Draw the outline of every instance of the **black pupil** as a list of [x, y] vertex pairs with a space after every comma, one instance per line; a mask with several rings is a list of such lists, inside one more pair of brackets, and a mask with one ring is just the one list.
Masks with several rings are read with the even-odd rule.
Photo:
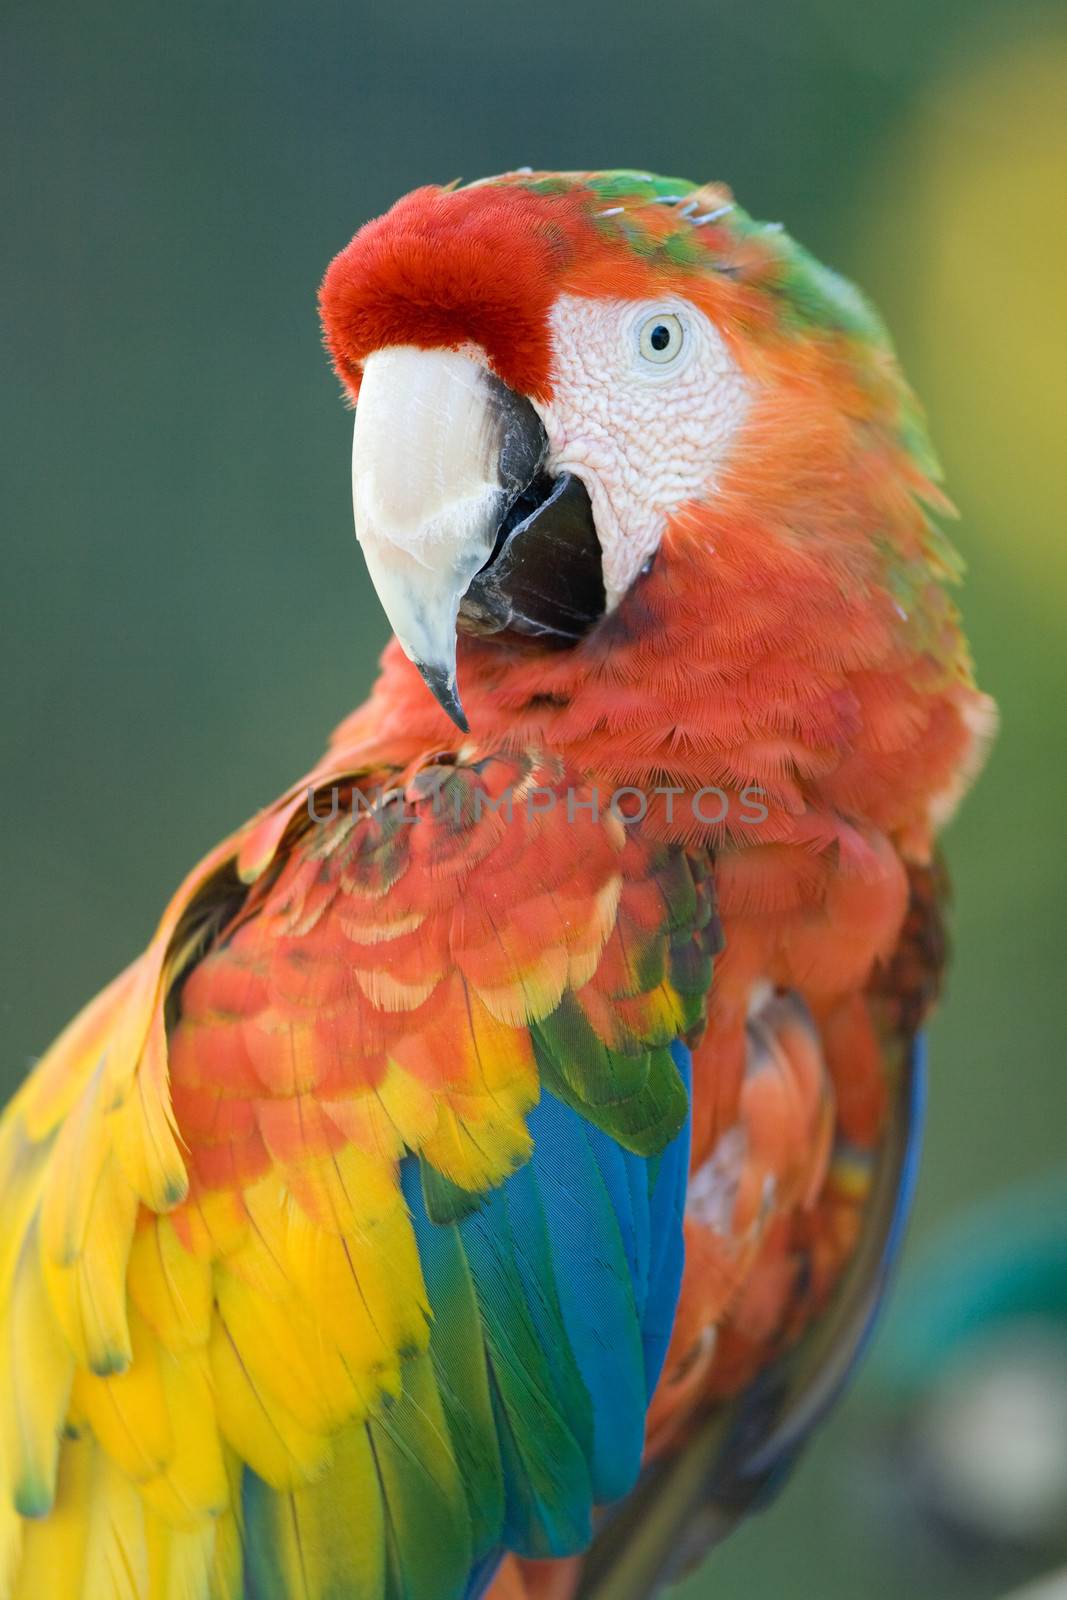
[[671, 331], [665, 324], [659, 324], [651, 331], [650, 340], [652, 348], [658, 352], [667, 348], [671, 339]]

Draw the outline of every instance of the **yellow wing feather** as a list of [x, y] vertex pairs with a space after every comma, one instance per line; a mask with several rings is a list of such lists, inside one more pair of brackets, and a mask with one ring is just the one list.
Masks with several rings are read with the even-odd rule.
[[[492, 883], [485, 902], [455, 891], [447, 858], [422, 864], [426, 909], [409, 884], [395, 899], [389, 846], [334, 866], [331, 893], [351, 894], [341, 956], [298, 960], [286, 947], [324, 921], [323, 864], [310, 848], [292, 859], [308, 875], [261, 913], [266, 944], [224, 970], [198, 959], [227, 916], [247, 928], [236, 862], [247, 885], [266, 869], [304, 804], [304, 786], [212, 854], [177, 892], [147, 952], [69, 1024], [0, 1122], [0, 1405], [0, 1600], [229, 1600], [241, 1593], [240, 1471], [244, 1462], [311, 1519], [335, 1514], [315, 1487], [336, 1455], [360, 1496], [368, 1536], [355, 1553], [373, 1593], [384, 1540], [370, 1534], [387, 1515], [370, 1441], [393, 1428], [389, 1403], [426, 1380], [430, 1316], [418, 1251], [395, 1168], [406, 1146], [465, 1190], [499, 1182], [530, 1153], [526, 1119], [540, 1088], [527, 1022], [550, 1012], [565, 988], [592, 980], [619, 910], [624, 829], [597, 833], [586, 878], [570, 893], [551, 851], [537, 849], [550, 885], [529, 900], [537, 914], [513, 960], [492, 917], [508, 914], [508, 896]], [[248, 990], [280, 948], [276, 984], [340, 981], [340, 999], [317, 993], [262, 1022], [223, 989]], [[363, 999], [358, 1040], [345, 1035], [343, 1006], [356, 992], [376, 999], [392, 1030], [385, 1045]], [[444, 1429], [433, 1385], [417, 1403], [429, 1439]], [[237, 1080], [221, 1098], [213, 1073], [239, 1075], [244, 1051], [259, 1090]], [[442, 1504], [458, 1492], [450, 1456], [436, 1471]], [[185, 1002], [203, 975], [213, 1001], [196, 1017]], [[460, 901], [450, 953], [436, 909]], [[183, 984], [181, 1022], [168, 1039], [168, 999]], [[328, 1077], [338, 1060], [367, 1064], [366, 1075]], [[179, 1048], [187, 1058], [172, 1087], [187, 1096], [179, 1119], [170, 1097]], [[406, 1021], [426, 1002], [438, 1022]], [[384, 944], [396, 975], [378, 961]]]
[[74, 1372], [74, 1357], [53, 1316], [40, 1263], [37, 1218], [26, 1231], [0, 1323], [0, 1428], [4, 1440], [0, 1456], [8, 1465], [16, 1508], [27, 1516], [39, 1516], [50, 1507], [57, 1465], [60, 1433], [66, 1419]]

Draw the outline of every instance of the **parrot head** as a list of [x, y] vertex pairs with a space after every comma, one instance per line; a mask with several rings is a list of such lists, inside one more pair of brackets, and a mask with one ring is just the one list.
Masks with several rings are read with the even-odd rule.
[[[956, 576], [956, 555], [928, 512], [947, 509], [917, 403], [903, 380], [881, 321], [857, 291], [802, 250], [776, 225], [753, 222], [720, 184], [701, 186], [634, 172], [552, 174], [521, 170], [465, 186], [419, 188], [361, 229], [329, 266], [319, 295], [327, 345], [341, 381], [356, 406], [352, 467], [356, 528], [372, 579], [402, 649], [460, 728], [472, 693], [481, 721], [496, 703], [514, 717], [533, 706], [508, 679], [518, 662], [526, 685], [540, 683], [539, 707], [572, 707], [581, 670], [608, 695], [623, 676], [639, 700], [655, 656], [671, 651], [672, 694], [684, 700], [686, 670], [726, 673], [773, 656], [779, 677], [758, 692], [785, 696], [816, 653], [840, 673], [906, 659], [935, 661], [943, 678], [968, 679], [967, 652], [941, 583]], [[661, 673], [654, 717], [670, 720]]]

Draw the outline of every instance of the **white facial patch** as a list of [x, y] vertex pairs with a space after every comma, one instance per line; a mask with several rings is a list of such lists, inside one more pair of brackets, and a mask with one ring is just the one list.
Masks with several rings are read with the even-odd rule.
[[548, 469], [554, 474], [569, 470], [588, 490], [601, 543], [603, 572], [608, 609], [616, 604], [658, 546], [668, 519], [685, 502], [714, 495], [720, 470], [751, 401], [752, 383], [742, 375], [719, 331], [703, 312], [679, 296], [647, 301], [600, 300], [562, 294], [551, 309], [554, 391], [552, 401], [537, 405], [549, 439]]

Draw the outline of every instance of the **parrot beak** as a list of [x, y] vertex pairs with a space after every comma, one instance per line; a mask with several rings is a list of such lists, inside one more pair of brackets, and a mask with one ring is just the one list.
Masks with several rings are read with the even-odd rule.
[[535, 635], [556, 643], [571, 643], [605, 609], [599, 546], [585, 489], [567, 474], [553, 480], [543, 470], [547, 449], [546, 433], [533, 407], [477, 361], [455, 351], [398, 346], [371, 353], [364, 365], [355, 420], [352, 467], [355, 528], [373, 584], [398, 640], [445, 711], [462, 730], [468, 730], [456, 680], [457, 631]]

